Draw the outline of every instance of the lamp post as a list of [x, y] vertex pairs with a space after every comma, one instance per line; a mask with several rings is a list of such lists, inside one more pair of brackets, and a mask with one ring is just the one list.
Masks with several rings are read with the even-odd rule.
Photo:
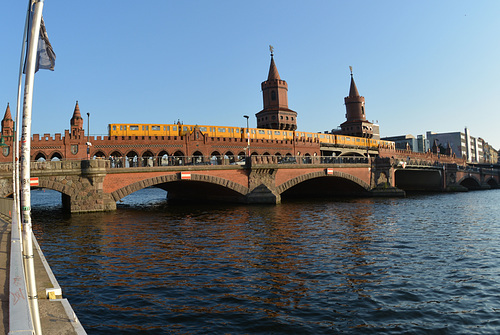
[[250, 140], [249, 123], [249, 116], [247, 115], [242, 116], [245, 118], [246, 118], [247, 128], [246, 126], [247, 140], [247, 157], [251, 156], [250, 155]]
[[90, 114], [91, 113], [87, 112], [88, 121], [87, 134], [87, 159], [90, 160], [90, 144], [89, 140], [90, 124]]
[[249, 116], [247, 115], [242, 116], [245, 118], [246, 118], [247, 128], [246, 126], [247, 138], [247, 152], [245, 158], [245, 164], [246, 168], [250, 168], [251, 166], [250, 147], [250, 140], [249, 121]]

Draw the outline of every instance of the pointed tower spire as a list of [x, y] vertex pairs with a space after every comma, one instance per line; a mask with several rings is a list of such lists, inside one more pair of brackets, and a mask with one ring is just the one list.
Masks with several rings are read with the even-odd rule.
[[350, 66], [351, 78], [350, 89], [349, 93], [349, 97], [358, 97], [360, 96], [354, 80], [353, 77], [352, 66]]
[[72, 135], [76, 135], [78, 133], [83, 131], [83, 119], [81, 116], [79, 105], [77, 100], [76, 103], [74, 110], [73, 115], [70, 121], [71, 129], [71, 133]]
[[271, 62], [267, 81], [274, 80], [279, 80], [280, 78], [277, 68], [275, 64], [273, 56], [273, 52], [274, 48], [270, 45], [271, 58]]
[[13, 136], [14, 128], [14, 123], [12, 119], [9, 103], [7, 105], [3, 120], [1, 122], [2, 131], [2, 135], [5, 137]]
[[8, 102], [5, 114], [3, 120], [12, 120], [12, 118], [9, 104]]
[[379, 136], [373, 132], [373, 124], [366, 120], [365, 107], [365, 98], [359, 95], [359, 93], [353, 78], [352, 68], [350, 65], [350, 73], [351, 77], [349, 95], [344, 98], [346, 109], [346, 117], [347, 121], [341, 124], [341, 133], [345, 135], [372, 138], [375, 134], [375, 137]]
[[271, 61], [267, 80], [261, 83], [261, 87], [263, 96], [263, 110], [256, 114], [257, 120], [257, 127], [260, 128], [274, 129], [293, 130], [297, 128], [296, 120], [297, 114], [296, 112], [288, 108], [288, 100], [287, 96], [288, 86], [285, 80], [281, 80], [274, 60], [274, 48], [270, 45]]

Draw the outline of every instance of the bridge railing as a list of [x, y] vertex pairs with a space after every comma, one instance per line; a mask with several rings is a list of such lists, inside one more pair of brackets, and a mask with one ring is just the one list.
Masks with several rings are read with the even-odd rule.
[[369, 162], [369, 158], [365, 157], [357, 156], [281, 156], [259, 155], [251, 156], [252, 160], [252, 165], [271, 164], [361, 164], [365, 164]]
[[245, 161], [244, 157], [236, 156], [170, 156], [164, 155], [166, 156], [132, 157], [112, 157], [108, 158], [110, 168], [127, 168], [165, 166], [181, 166], [204, 165], [244, 165]]
[[[109, 157], [109, 168], [153, 167], [156, 166], [180, 166], [209, 165], [213, 166], [220, 165], [245, 165], [246, 161], [244, 156], [212, 156], [174, 156], [152, 157]], [[276, 164], [365, 164], [369, 162], [369, 158], [358, 156], [282, 156], [260, 155], [253, 155], [251, 158], [251, 165]]]

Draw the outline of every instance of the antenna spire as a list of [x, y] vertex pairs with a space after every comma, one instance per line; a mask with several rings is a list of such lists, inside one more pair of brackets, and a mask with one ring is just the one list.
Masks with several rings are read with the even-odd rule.
[[269, 45], [269, 49], [271, 54], [271, 56], [273, 56], [274, 48], [272, 45]]
[[351, 77], [353, 75], [353, 71], [352, 66], [349, 66]]

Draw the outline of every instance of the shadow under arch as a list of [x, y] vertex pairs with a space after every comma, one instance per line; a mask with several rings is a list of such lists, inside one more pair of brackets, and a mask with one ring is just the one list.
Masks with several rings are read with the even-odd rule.
[[167, 199], [174, 201], [214, 201], [237, 202], [244, 202], [246, 194], [248, 193], [248, 188], [221, 177], [198, 174], [192, 173], [190, 180], [180, 180], [179, 174], [159, 176], [139, 181], [123, 187], [111, 193], [111, 197], [114, 201], [118, 201], [128, 195], [145, 188], [150, 187], [157, 187], [167, 191]]
[[333, 174], [328, 175], [323, 171], [317, 171], [298, 176], [281, 184], [277, 188], [278, 194], [285, 198], [287, 197], [308, 196], [318, 196], [361, 195], [368, 195], [371, 189], [370, 185], [359, 178], [343, 172], [333, 171]]
[[470, 175], [471, 176], [465, 176], [458, 181], [458, 184], [463, 186], [470, 190], [477, 190], [481, 189], [481, 184], [479, 180], [474, 176]]
[[500, 188], [500, 186], [496, 179], [495, 179], [492, 177], [491, 177], [485, 182], [493, 189], [495, 189]]

